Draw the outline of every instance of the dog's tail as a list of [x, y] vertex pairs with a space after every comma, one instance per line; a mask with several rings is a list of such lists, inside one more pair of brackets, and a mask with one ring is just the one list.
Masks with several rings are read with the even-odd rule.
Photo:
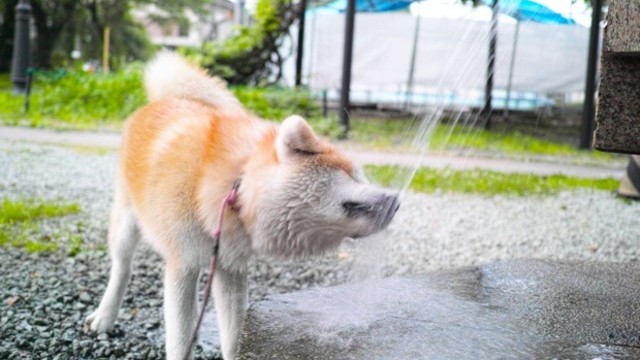
[[186, 98], [200, 101], [219, 108], [225, 108], [239, 106], [239, 102], [232, 93], [228, 90], [224, 81], [216, 77], [209, 76], [205, 71], [189, 63], [181, 56], [173, 52], [162, 51], [146, 66], [144, 77], [144, 82], [149, 102], [164, 98], [173, 97]]

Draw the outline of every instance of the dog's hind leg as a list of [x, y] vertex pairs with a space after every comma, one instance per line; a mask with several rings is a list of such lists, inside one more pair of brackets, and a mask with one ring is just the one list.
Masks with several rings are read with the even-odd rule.
[[98, 308], [86, 318], [85, 322], [91, 330], [98, 332], [106, 332], [112, 328], [118, 314], [127, 284], [131, 275], [131, 265], [134, 251], [139, 240], [140, 235], [133, 210], [127, 206], [127, 202], [117, 189], [111, 216], [109, 230], [109, 253], [112, 263], [108, 285]]
[[199, 272], [199, 267], [192, 267], [188, 264], [178, 261], [168, 261], [165, 272], [164, 287], [164, 308], [166, 337], [166, 358], [170, 360], [183, 359], [188, 350], [190, 337], [194, 327], [197, 314], [197, 284]]
[[241, 327], [245, 317], [248, 300], [247, 273], [226, 269], [222, 266], [218, 266], [215, 271], [213, 288], [214, 292], [214, 300], [220, 333], [222, 353], [224, 359], [234, 359], [238, 349], [238, 345]]

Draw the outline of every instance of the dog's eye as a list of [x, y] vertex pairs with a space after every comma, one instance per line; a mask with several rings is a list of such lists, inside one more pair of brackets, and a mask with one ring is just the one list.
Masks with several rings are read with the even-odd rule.
[[360, 216], [365, 215], [371, 212], [371, 206], [365, 203], [348, 201], [342, 203], [342, 206], [347, 216], [352, 217]]

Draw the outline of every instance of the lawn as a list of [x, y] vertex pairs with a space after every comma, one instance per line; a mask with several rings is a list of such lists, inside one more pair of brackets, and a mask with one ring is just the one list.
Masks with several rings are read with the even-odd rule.
[[[119, 130], [125, 118], [146, 101], [142, 85], [141, 64], [134, 64], [121, 71], [109, 74], [55, 73], [36, 73], [29, 112], [23, 113], [24, 97], [11, 94], [8, 75], [0, 75], [0, 124], [65, 129], [104, 129]], [[619, 156], [603, 153], [578, 150], [566, 138], [559, 140], [552, 134], [559, 129], [536, 127], [535, 132], [521, 126], [498, 126], [490, 131], [474, 127], [442, 123], [436, 126], [427, 144], [430, 152], [453, 152], [467, 154], [471, 152], [479, 156], [504, 156], [514, 158], [533, 158], [548, 157], [575, 160], [579, 162], [607, 162], [619, 160]], [[321, 116], [319, 105], [308, 91], [283, 88], [233, 87], [232, 91], [247, 108], [263, 118], [279, 121], [291, 114], [299, 114], [306, 117], [317, 132], [336, 140], [342, 131], [334, 114], [326, 119]], [[411, 149], [411, 142], [416, 138], [418, 119], [410, 118], [379, 118], [354, 114], [347, 144], [368, 149], [398, 151], [407, 151]]]
[[68, 234], [64, 232], [56, 232], [52, 234], [48, 234], [42, 231], [40, 221], [44, 219], [56, 218], [79, 213], [80, 209], [79, 205], [74, 203], [63, 203], [34, 200], [12, 200], [5, 198], [0, 203], [0, 246], [8, 245], [23, 248], [29, 253], [58, 251], [61, 243], [65, 242], [69, 255], [75, 255], [81, 250], [82, 240], [81, 236]]
[[[425, 139], [429, 151], [433, 153], [452, 152], [466, 155], [473, 154], [477, 156], [496, 156], [520, 159], [527, 158], [541, 158], [548, 157], [558, 159], [574, 158], [577, 162], [607, 162], [621, 160], [621, 155], [592, 151], [580, 150], [571, 143], [569, 137], [565, 135], [560, 137], [552, 133], [558, 129], [540, 127], [533, 129], [529, 126], [507, 126], [500, 124], [490, 131], [477, 127], [441, 123], [436, 125], [430, 137]], [[419, 119], [395, 118], [390, 119], [376, 118], [356, 118], [351, 119], [352, 129], [348, 139], [356, 146], [381, 150], [400, 151], [407, 151], [415, 148], [412, 143], [420, 133], [418, 129]], [[575, 140], [579, 136], [575, 131]]]
[[[579, 189], [587, 189], [609, 191], [617, 189], [619, 183], [618, 179], [608, 178], [597, 179], [573, 177], [559, 174], [547, 176], [522, 173], [504, 173], [487, 170], [464, 170], [419, 168], [409, 186], [411, 190], [424, 193], [449, 193], [476, 194], [490, 196], [500, 195], [515, 196], [540, 196], [553, 195], [563, 191], [569, 191]], [[411, 169], [394, 166], [366, 166], [365, 171], [372, 180], [385, 186], [401, 186], [400, 182], [404, 181], [411, 174]]]

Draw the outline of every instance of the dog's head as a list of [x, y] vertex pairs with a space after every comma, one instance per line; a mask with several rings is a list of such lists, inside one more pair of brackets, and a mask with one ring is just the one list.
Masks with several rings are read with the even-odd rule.
[[335, 248], [343, 239], [363, 237], [384, 229], [389, 224], [399, 207], [399, 201], [397, 195], [367, 182], [360, 169], [324, 140], [318, 137], [304, 119], [296, 115], [286, 119], [277, 131], [265, 139], [265, 143], [245, 168], [241, 190], [245, 200], [242, 205], [249, 220], [247, 230], [252, 239], [254, 249], [260, 253], [284, 257], [295, 257], [317, 254]]

